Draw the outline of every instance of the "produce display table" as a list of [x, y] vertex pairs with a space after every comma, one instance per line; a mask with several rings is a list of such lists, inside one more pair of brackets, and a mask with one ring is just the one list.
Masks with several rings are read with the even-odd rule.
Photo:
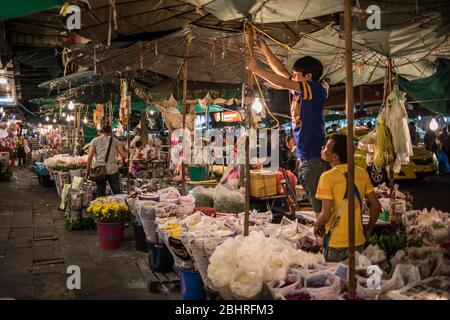
[[219, 183], [215, 180], [204, 180], [202, 181], [187, 181], [187, 185], [193, 187], [199, 186], [208, 187], [214, 187]]

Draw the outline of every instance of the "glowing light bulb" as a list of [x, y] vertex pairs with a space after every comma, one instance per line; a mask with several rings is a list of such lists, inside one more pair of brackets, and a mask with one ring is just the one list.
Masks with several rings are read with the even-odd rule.
[[66, 120], [68, 123], [70, 121], [70, 117], [71, 116], [67, 115]]
[[45, 120], [48, 121], [50, 120], [49, 116], [46, 116]]
[[252, 105], [251, 108], [257, 112], [255, 113], [260, 113], [262, 111], [263, 107], [262, 103], [261, 102], [260, 98], [255, 98], [255, 100]]
[[419, 114], [418, 119], [420, 122], [421, 120], [421, 116]]
[[86, 124], [88, 121], [86, 117], [84, 117], [83, 122], [84, 123]]
[[53, 123], [56, 123], [56, 118], [53, 118]]
[[62, 117], [66, 117], [66, 113], [64, 111], [62, 114]]
[[70, 110], [74, 110], [74, 106], [75, 108], [73, 101], [69, 101], [68, 105], [68, 109]]
[[430, 123], [429, 126], [430, 129], [434, 131], [438, 129], [438, 124], [435, 118], [433, 118]]
[[39, 123], [39, 127], [42, 127], [42, 125], [43, 124]]
[[3, 113], [4, 110], [3, 107], [0, 107], [0, 113]]

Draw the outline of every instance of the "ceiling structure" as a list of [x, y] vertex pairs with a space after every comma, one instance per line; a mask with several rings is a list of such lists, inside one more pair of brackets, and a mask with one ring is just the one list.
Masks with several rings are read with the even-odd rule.
[[[93, 93], [114, 91], [120, 78], [134, 79], [152, 91], [178, 87], [182, 73], [182, 61], [187, 41], [191, 42], [189, 58], [189, 81], [202, 83], [211, 82], [236, 86], [243, 80], [246, 43], [242, 32], [245, 24], [251, 21], [283, 62], [290, 66], [299, 56], [312, 55], [320, 59], [325, 66], [325, 76], [336, 86], [345, 80], [343, 69], [344, 63], [343, 33], [340, 27], [343, 0], [103, 0], [69, 1], [81, 7], [81, 29], [74, 32], [83, 39], [76, 45], [66, 43], [75, 35], [67, 30], [64, 17], [59, 14], [59, 8], [23, 15], [14, 11], [15, 18], [1, 21], [0, 30], [7, 42], [0, 40], [1, 62], [12, 61], [14, 66], [15, 84], [20, 102], [33, 113], [39, 110], [39, 106], [28, 101], [67, 99], [82, 96], [91, 89]], [[410, 79], [432, 75], [436, 69], [436, 58], [450, 57], [449, 24], [450, 13], [447, 0], [395, 0], [373, 1], [360, 0], [354, 2], [353, 33], [353, 48], [355, 85], [383, 82], [388, 57], [392, 58], [396, 72]], [[375, 3], [381, 7], [381, 30], [368, 30], [366, 26], [368, 15], [363, 8]], [[63, 1], [45, 0], [48, 9]], [[172, 86], [163, 85], [168, 78], [175, 79]], [[255, 54], [260, 58], [260, 53], [255, 49]]]

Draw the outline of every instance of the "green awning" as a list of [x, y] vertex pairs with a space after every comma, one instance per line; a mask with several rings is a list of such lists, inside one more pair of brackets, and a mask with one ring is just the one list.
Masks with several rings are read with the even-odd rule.
[[91, 142], [93, 138], [95, 138], [97, 134], [97, 130], [94, 126], [94, 128], [89, 127], [83, 123], [82, 125], [83, 133], [86, 143], [90, 143]]
[[438, 71], [431, 76], [424, 78], [409, 81], [403, 77], [399, 77], [399, 83], [402, 89], [406, 91], [412, 98], [429, 110], [436, 113], [444, 115], [450, 115], [450, 67]]
[[0, 21], [35, 13], [51, 9], [60, 8], [63, 4], [65, 0], [15, 0], [7, 4], [3, 2], [0, 12]]

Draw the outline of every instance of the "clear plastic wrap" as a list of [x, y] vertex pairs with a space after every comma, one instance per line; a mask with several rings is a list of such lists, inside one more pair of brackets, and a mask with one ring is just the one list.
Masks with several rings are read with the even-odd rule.
[[192, 189], [191, 193], [195, 198], [195, 202], [197, 207], [213, 207], [214, 203], [213, 197], [214, 193], [214, 188], [206, 188], [202, 186], [196, 186], [196, 187]]
[[236, 189], [232, 186], [228, 184], [220, 184], [215, 187], [213, 198], [214, 200], [214, 207], [218, 212], [229, 213], [238, 213], [244, 211], [244, 205], [245, 199], [244, 195], [241, 191]]

